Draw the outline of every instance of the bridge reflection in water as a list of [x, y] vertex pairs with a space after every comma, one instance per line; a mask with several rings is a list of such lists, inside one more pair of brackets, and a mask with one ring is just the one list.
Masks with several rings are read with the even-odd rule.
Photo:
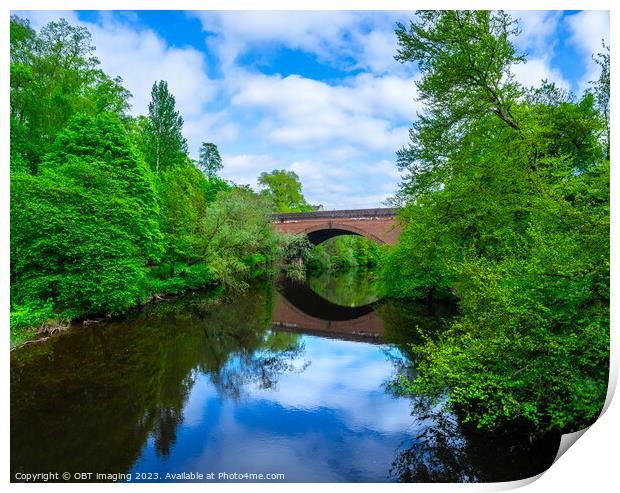
[[324, 298], [311, 289], [307, 284], [286, 279], [281, 279], [277, 284], [272, 315], [272, 325], [274, 329], [348, 340], [371, 342], [380, 342], [385, 330], [381, 319], [376, 315], [372, 304], [361, 306], [349, 307], [336, 304]]

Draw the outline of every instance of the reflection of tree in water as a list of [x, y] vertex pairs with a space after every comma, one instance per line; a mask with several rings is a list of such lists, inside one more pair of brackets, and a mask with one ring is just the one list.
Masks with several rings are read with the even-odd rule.
[[264, 390], [276, 390], [279, 376], [285, 373], [301, 372], [310, 364], [306, 362], [300, 365], [296, 363], [305, 350], [304, 346], [300, 341], [301, 337], [299, 334], [276, 332], [268, 332], [264, 340], [264, 344], [255, 351], [243, 351], [235, 355], [217, 372], [212, 374], [212, 380], [215, 386], [222, 394], [237, 400], [242, 394], [243, 388], [252, 385]]
[[[527, 433], [514, 430], [489, 432], [482, 432], [462, 423], [457, 414], [449, 412], [445, 402], [438, 404], [422, 397], [413, 397], [412, 402], [412, 416], [424, 426], [423, 431], [403, 445], [392, 463], [389, 473], [390, 479], [405, 482], [490, 482], [518, 480], [536, 475], [547, 469], [553, 461], [559, 446], [559, 436], [549, 436], [535, 440]], [[395, 367], [395, 375], [411, 380], [416, 376], [417, 355], [411, 347], [411, 343], [421, 343], [423, 337], [437, 338], [442, 334], [451, 318], [455, 316], [455, 307], [449, 305], [419, 304], [396, 300], [388, 300], [378, 304], [375, 311], [381, 318], [385, 327], [385, 341], [399, 349], [396, 353], [387, 353]], [[386, 386], [388, 392], [398, 393], [399, 387], [391, 382]]]
[[391, 360], [394, 366], [396, 376], [403, 376], [409, 380], [416, 376], [415, 366], [419, 358], [412, 348], [411, 343], [420, 343], [423, 337], [438, 337], [447, 327], [449, 322], [455, 315], [456, 308], [451, 304], [435, 303], [427, 304], [395, 299], [380, 300], [374, 307], [374, 311], [383, 323], [385, 331], [382, 340], [399, 350], [386, 352], [386, 357]]
[[[43, 344], [31, 345], [11, 353], [11, 472], [25, 471], [120, 472], [130, 470], [149, 435], [153, 437], [157, 454], [166, 457], [175, 443], [177, 430], [182, 421], [184, 408], [199, 372], [211, 374], [214, 382], [227, 395], [238, 395], [240, 386], [255, 382], [267, 389], [275, 386], [279, 375], [293, 368], [292, 362], [304, 352], [297, 335], [280, 335], [270, 333], [270, 284], [224, 302], [207, 295], [192, 296], [177, 300], [162, 301], [121, 320], [68, 332]], [[236, 366], [228, 362], [240, 361]]]
[[253, 292], [230, 297], [226, 300], [196, 297], [186, 299], [181, 303], [182, 307], [172, 305], [174, 313], [180, 313], [195, 323], [194, 327], [201, 329], [196, 358], [192, 358], [192, 370], [188, 371], [190, 365], [178, 364], [187, 355], [188, 347], [172, 351], [169, 363], [170, 373], [170, 382], [165, 382], [153, 433], [157, 453], [165, 456], [169, 454], [172, 445], [176, 439], [176, 430], [183, 420], [183, 409], [194, 384], [196, 371], [209, 374], [215, 387], [222, 396], [238, 398], [244, 386], [255, 384], [264, 389], [274, 388], [281, 374], [297, 370], [294, 362], [304, 351], [298, 334], [273, 333], [269, 330], [271, 310], [269, 305], [271, 291], [257, 289]]
[[176, 433], [177, 427], [183, 422], [183, 417], [182, 408], [168, 407], [163, 406], [158, 409], [158, 413], [152, 433], [154, 440], [155, 448], [157, 455], [164, 457], [169, 455], [172, 446], [176, 440]]
[[197, 313], [204, 335], [204, 342], [201, 346], [202, 352], [198, 367], [202, 372], [210, 374], [213, 383], [222, 396], [238, 398], [243, 387], [254, 384], [263, 389], [275, 388], [279, 375], [294, 371], [302, 371], [306, 366], [299, 367], [294, 363], [303, 354], [304, 348], [299, 334], [270, 331], [271, 315], [270, 297], [259, 304], [246, 294], [212, 306], [207, 310], [198, 307]]
[[306, 281], [310, 288], [315, 292], [327, 300], [338, 305], [351, 307], [364, 306], [374, 302], [379, 298], [375, 290], [373, 272], [368, 269], [351, 269], [344, 271], [336, 271], [326, 270], [319, 273], [311, 273], [307, 276]]
[[475, 430], [461, 424], [457, 417], [436, 408], [426, 414], [421, 411], [419, 405], [414, 405], [414, 413], [429, 424], [421, 433], [404, 444], [393, 462], [389, 472], [390, 479], [405, 482], [499, 482], [523, 479], [537, 475], [545, 470], [552, 464], [559, 446], [560, 436], [550, 435], [535, 441], [528, 433], [518, 432], [502, 433], [498, 431], [492, 433]]

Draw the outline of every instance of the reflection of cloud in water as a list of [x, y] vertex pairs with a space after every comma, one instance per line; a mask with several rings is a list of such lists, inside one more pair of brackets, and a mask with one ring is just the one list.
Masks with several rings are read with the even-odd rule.
[[[399, 447], [418, 427], [410, 414], [409, 399], [391, 397], [383, 391], [383, 384], [393, 375], [393, 368], [380, 346], [362, 343], [330, 340], [304, 336], [305, 350], [298, 359], [311, 361], [302, 373], [283, 373], [279, 378], [277, 389], [262, 389], [255, 380], [248, 383], [238, 399], [229, 399], [214, 387], [209, 374], [198, 375], [184, 412], [184, 421], [178, 432], [175, 453], [169, 456], [165, 466], [169, 471], [182, 470], [241, 472], [285, 472], [289, 481], [373, 481], [387, 479], [389, 467]], [[133, 471], [146, 471], [155, 466], [162, 467], [151, 447], [147, 447]]]
[[408, 399], [395, 399], [385, 394], [383, 386], [393, 375], [393, 368], [386, 360], [385, 355], [378, 346], [354, 342], [329, 340], [306, 336], [306, 350], [304, 356], [311, 363], [301, 375], [283, 374], [279, 381], [279, 392], [273, 393], [256, 389], [251, 392], [253, 396], [274, 401], [285, 407], [308, 409], [322, 407], [338, 411], [343, 417], [349, 427], [362, 428], [384, 432], [402, 430], [410, 427], [412, 423]]

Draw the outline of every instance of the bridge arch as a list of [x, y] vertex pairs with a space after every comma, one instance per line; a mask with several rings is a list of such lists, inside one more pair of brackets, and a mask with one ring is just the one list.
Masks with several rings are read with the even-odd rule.
[[346, 235], [354, 235], [366, 237], [378, 244], [383, 244], [386, 242], [369, 231], [351, 224], [330, 221], [326, 224], [313, 225], [301, 231], [302, 234], [306, 234], [311, 244], [317, 245], [327, 240], [337, 236]]

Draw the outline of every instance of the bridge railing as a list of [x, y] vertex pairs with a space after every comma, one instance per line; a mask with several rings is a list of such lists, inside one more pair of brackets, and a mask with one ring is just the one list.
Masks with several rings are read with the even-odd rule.
[[272, 220], [275, 221], [298, 220], [308, 219], [335, 218], [364, 218], [387, 217], [393, 217], [398, 213], [399, 209], [395, 208], [375, 208], [373, 209], [359, 209], [345, 210], [323, 211], [299, 212], [271, 214]]

